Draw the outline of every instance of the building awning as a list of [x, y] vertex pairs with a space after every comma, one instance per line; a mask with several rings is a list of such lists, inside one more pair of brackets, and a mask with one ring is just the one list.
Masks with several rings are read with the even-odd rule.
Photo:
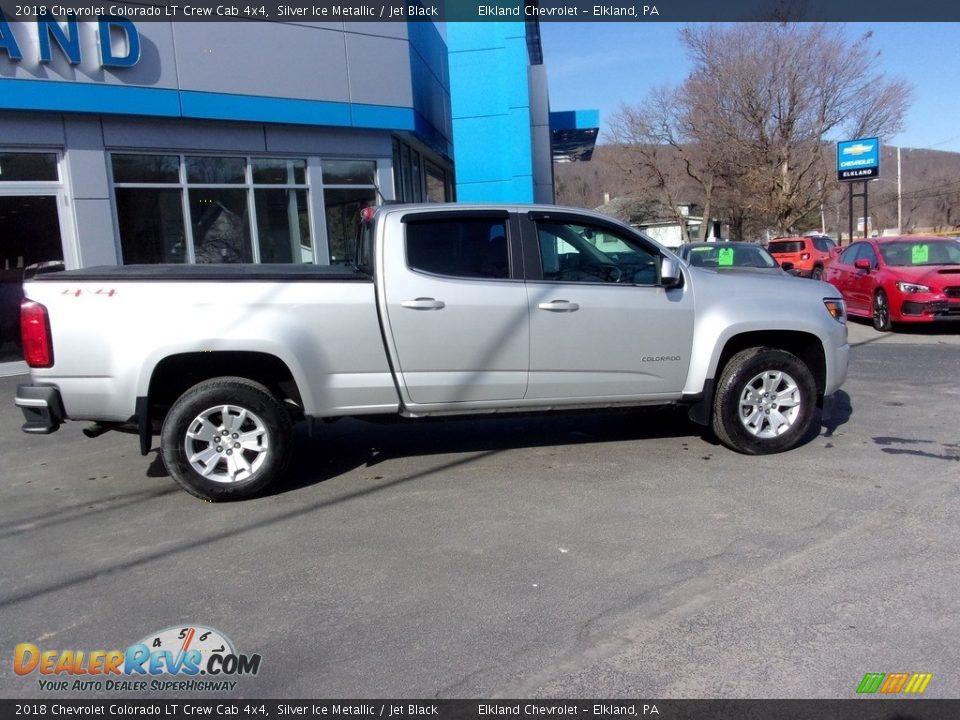
[[591, 159], [599, 132], [599, 110], [588, 110], [550, 112], [550, 126], [552, 142], [552, 155], [554, 162], [564, 162], [587, 161]]

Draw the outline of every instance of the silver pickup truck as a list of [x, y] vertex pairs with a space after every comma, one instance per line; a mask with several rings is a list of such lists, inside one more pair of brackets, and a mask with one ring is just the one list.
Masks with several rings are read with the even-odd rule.
[[115, 429], [137, 432], [145, 456], [156, 433], [169, 474], [189, 493], [211, 501], [252, 496], [281, 475], [290, 454], [294, 421], [391, 414], [407, 417], [681, 404], [727, 446], [749, 455], [788, 451], [806, 438], [822, 401], [845, 380], [849, 352], [843, 302], [834, 287], [817, 281], [692, 267], [633, 229], [599, 214], [547, 206], [393, 205], [365, 213], [352, 266], [274, 265], [171, 265], [104, 267], [37, 275], [26, 282], [21, 326], [32, 383], [19, 386], [15, 401], [26, 417], [25, 433], [51, 433], [67, 420], [93, 420], [88, 436]]

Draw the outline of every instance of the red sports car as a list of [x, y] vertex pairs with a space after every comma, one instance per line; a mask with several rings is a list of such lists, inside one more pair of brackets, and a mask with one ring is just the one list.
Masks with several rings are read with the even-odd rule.
[[889, 331], [893, 322], [912, 323], [926, 323], [951, 320], [960, 321], [960, 242], [955, 239], [913, 236], [865, 239], [852, 244], [843, 250], [838, 259], [824, 269], [823, 280], [833, 284], [844, 297], [849, 315], [872, 318], [876, 330]]

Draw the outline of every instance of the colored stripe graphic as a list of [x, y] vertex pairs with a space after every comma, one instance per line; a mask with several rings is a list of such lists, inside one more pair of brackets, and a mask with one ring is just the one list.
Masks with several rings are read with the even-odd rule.
[[911, 694], [922, 694], [934, 676], [930, 673], [866, 673], [855, 691], [859, 694], [871, 694], [875, 693], [890, 694], [906, 693]]
[[885, 673], [866, 673], [856, 691], [858, 693], [864, 694], [875, 693], [879, 688], [885, 676]]
[[884, 694], [895, 694], [900, 692], [909, 677], [909, 673], [890, 673], [878, 692]]
[[928, 673], [914, 673], [911, 677], [904, 690], [905, 693], [919, 694], [923, 693], [932, 678], [932, 674]]

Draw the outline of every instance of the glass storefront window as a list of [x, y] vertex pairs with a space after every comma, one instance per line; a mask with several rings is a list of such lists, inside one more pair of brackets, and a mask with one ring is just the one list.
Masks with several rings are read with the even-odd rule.
[[311, 263], [315, 262], [311, 237], [306, 190], [270, 189], [257, 188], [254, 192], [260, 259], [262, 263]]
[[352, 260], [355, 242], [360, 228], [360, 213], [362, 209], [376, 204], [376, 188], [328, 189], [324, 191], [326, 221], [331, 264], [347, 262]]
[[412, 188], [413, 190], [412, 201], [418, 203], [423, 201], [422, 183], [421, 174], [421, 161], [420, 154], [416, 152], [411, 152], [412, 166]]
[[247, 191], [243, 189], [191, 189], [189, 191], [189, 204], [193, 235], [195, 263], [248, 263], [253, 261], [250, 240], [249, 220], [247, 206]]
[[[131, 154], [117, 153], [111, 157], [115, 185], [114, 189], [123, 263], [247, 263], [251, 262], [316, 263], [310, 220], [307, 181], [307, 161], [303, 159]], [[187, 200], [186, 213], [183, 204], [184, 196]]]
[[182, 197], [180, 189], [130, 188], [116, 188], [117, 213], [123, 263], [128, 264], [181, 263], [188, 261], [183, 219]]
[[1, 152], [0, 157], [0, 182], [14, 182], [21, 181], [34, 182], [59, 181], [56, 153], [39, 153]]
[[376, 174], [376, 161], [329, 160], [325, 160], [322, 165], [323, 171], [323, 181], [325, 185], [374, 185]]
[[112, 155], [112, 168], [115, 183], [171, 183], [175, 184], [179, 182], [179, 157], [175, 155]]
[[242, 184], [246, 182], [245, 172], [246, 164], [245, 158], [233, 157], [214, 157], [188, 156], [186, 160], [187, 176], [187, 182], [191, 184]]
[[426, 162], [425, 166], [427, 198], [427, 202], [438, 203], [446, 202], [448, 199], [446, 189], [446, 179], [444, 171], [432, 163]]
[[306, 160], [268, 159], [256, 158], [251, 161], [254, 184], [306, 185]]

